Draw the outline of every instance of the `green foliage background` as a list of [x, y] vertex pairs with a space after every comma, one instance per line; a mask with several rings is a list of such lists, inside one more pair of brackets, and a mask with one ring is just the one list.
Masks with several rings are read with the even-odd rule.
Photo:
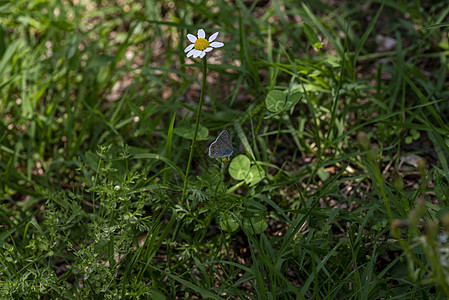
[[[176, 298], [249, 299], [442, 298], [449, 296], [448, 240], [449, 150], [447, 56], [449, 49], [447, 33], [449, 6], [447, 1], [83, 1], [30, 1], [0, 1], [0, 294], [2, 299], [169, 299]], [[208, 36], [217, 30], [226, 46], [208, 54], [206, 97], [190, 177], [184, 177], [201, 82], [201, 60], [185, 58], [186, 33], [195, 33], [203, 27]], [[224, 128], [230, 132], [236, 150], [229, 163], [207, 157], [208, 146]], [[182, 198], [183, 181], [188, 180], [188, 197]]]

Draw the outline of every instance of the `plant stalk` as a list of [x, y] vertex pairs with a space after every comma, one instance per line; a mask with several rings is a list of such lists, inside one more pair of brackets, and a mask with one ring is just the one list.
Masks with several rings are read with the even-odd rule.
[[203, 59], [203, 71], [202, 69], [203, 74], [201, 90], [200, 99], [197, 110], [196, 117], [195, 129], [193, 139], [191, 145], [189, 157], [185, 174], [183, 191], [182, 196], [182, 200], [184, 200], [187, 193], [187, 189], [188, 177], [192, 159], [193, 157], [194, 148], [197, 136], [198, 131], [201, 112], [204, 98], [204, 94], [206, 82], [206, 77], [207, 61], [205, 56]]

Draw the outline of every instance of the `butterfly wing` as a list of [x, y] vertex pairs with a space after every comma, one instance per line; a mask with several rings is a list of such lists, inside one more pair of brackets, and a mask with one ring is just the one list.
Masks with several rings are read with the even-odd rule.
[[209, 156], [212, 158], [216, 158], [217, 152], [217, 146], [218, 148], [216, 141], [215, 141], [210, 145], [209, 150]]
[[227, 131], [223, 131], [220, 135], [219, 137], [222, 144], [222, 146], [220, 150], [220, 156], [218, 157], [227, 157], [231, 156], [234, 150], [230, 137]]
[[228, 133], [226, 130], [223, 130], [214, 142], [210, 145], [209, 150], [209, 155], [212, 159], [213, 158], [227, 157], [233, 154], [234, 149]]

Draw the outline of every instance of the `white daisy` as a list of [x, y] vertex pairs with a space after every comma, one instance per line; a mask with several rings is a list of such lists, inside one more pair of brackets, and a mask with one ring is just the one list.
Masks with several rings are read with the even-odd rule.
[[189, 41], [193, 43], [185, 48], [184, 52], [187, 53], [187, 57], [193, 56], [194, 59], [198, 57], [203, 58], [206, 54], [206, 53], [211, 51], [215, 48], [219, 48], [225, 45], [221, 42], [214, 42], [219, 33], [219, 31], [211, 35], [208, 40], [205, 37], [205, 31], [202, 29], [198, 29], [198, 37], [191, 34], [186, 34]]

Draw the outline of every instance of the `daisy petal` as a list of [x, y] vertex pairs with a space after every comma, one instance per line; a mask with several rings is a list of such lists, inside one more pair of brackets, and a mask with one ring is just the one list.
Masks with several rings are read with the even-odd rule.
[[184, 52], [189, 52], [192, 48], [193, 50], [194, 45], [195, 44], [191, 44], [185, 48]]
[[199, 57], [202, 58], [206, 55], [206, 53], [204, 50], [200, 55]]
[[196, 39], [197, 41], [197, 37], [195, 37], [195, 36], [191, 34], [187, 34], [187, 38], [188, 38], [190, 42], [195, 43]]
[[199, 55], [203, 52], [202, 51], [196, 50], [193, 55], [193, 58], [197, 58], [199, 56], [201, 56]]
[[215, 33], [209, 37], [208, 41], [211, 42], [213, 42], [216, 38], [218, 36], [219, 32], [217, 32]]
[[203, 29], [199, 29], [198, 32], [198, 38], [203, 38], [204, 40], [205, 36], [205, 31]]
[[215, 48], [219, 48], [224, 46], [224, 43], [220, 42], [213, 42], [208, 46]]
[[191, 51], [187, 53], [187, 57], [189, 57], [193, 55], [196, 50], [194, 49], [191, 50]]
[[204, 52], [209, 52], [213, 50], [213, 48], [211, 47], [209, 47], [205, 49]]

